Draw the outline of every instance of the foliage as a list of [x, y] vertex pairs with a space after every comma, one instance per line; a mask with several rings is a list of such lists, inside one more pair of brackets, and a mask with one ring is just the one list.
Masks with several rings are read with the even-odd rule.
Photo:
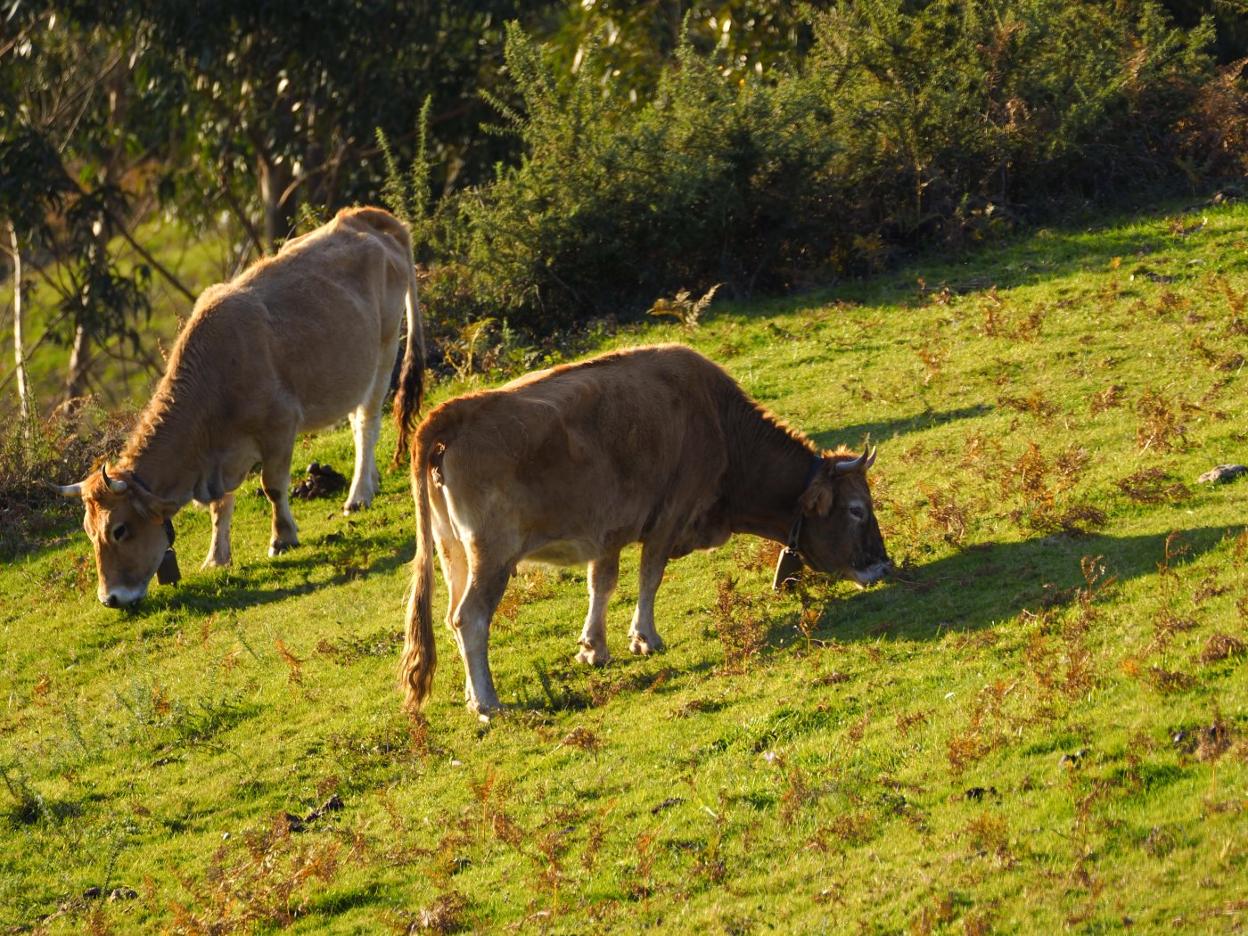
[[1190, 105], [1198, 81], [1209, 76], [1211, 63], [1204, 50], [1214, 35], [1208, 22], [1188, 32], [1172, 28], [1158, 6], [1148, 2], [1112, 7], [1055, 0], [936, 2], [910, 13], [900, 0], [868, 0], [819, 16], [811, 75], [827, 96], [834, 119], [833, 134], [844, 143], [837, 169], [855, 193], [861, 224], [896, 237], [930, 233], [951, 237], [991, 230], [994, 212], [1013, 212], [1030, 203], [1073, 195], [1102, 196], [1173, 174], [1173, 125]]
[[1176, 29], [1152, 0], [1112, 7], [1059, 0], [937, 2], [915, 6], [896, 0], [866, 0], [811, 15], [814, 44], [808, 56], [767, 72], [767, 80], [726, 70], [723, 52], [699, 52], [687, 36], [660, 75], [653, 96], [634, 103], [602, 91], [603, 46], [591, 42], [577, 53], [582, 66], [569, 76], [556, 69], [557, 53], [509, 26], [505, 59], [520, 100], [516, 106], [493, 99], [507, 129], [521, 140], [521, 162], [443, 208], [435, 259], [445, 261], [459, 319], [499, 315], [532, 333], [545, 333], [577, 320], [636, 314], [660, 296], [722, 283], [737, 297], [877, 268], [899, 249], [924, 243], [963, 244], [1090, 200], [1102, 202], [1145, 185], [1200, 184], [1222, 172], [1235, 172], [1244, 85], [1238, 70], [1215, 73], [1207, 48], [1215, 35], [1209, 19], [1189, 30]]
[[76, 500], [72, 506], [52, 490], [51, 484], [67, 484], [79, 481], [94, 467], [100, 457], [119, 448], [132, 421], [132, 414], [125, 411], [107, 413], [87, 399], [79, 398], [56, 409], [50, 416], [34, 420], [30, 432], [15, 419], [0, 426], [0, 559], [8, 561], [24, 552], [81, 508]]
[[710, 305], [720, 285], [715, 284], [703, 294], [701, 298], [694, 300], [688, 290], [680, 290], [671, 299], [663, 298], [657, 300], [647, 313], [655, 317], [671, 317], [688, 328], [695, 328], [699, 324], [702, 315]]
[[[540, 16], [543, 6], [491, 0], [449, 6], [400, 0], [381, 4], [350, 0], [315, 3], [283, 2], [260, 4], [227, 0], [189, 4], [159, 0], [72, 5], [74, 15], [87, 22], [114, 20], [130, 24], [142, 41], [137, 51], [149, 94], [181, 105], [167, 115], [168, 132], [184, 142], [166, 164], [165, 193], [189, 217], [213, 218], [223, 207], [231, 211], [259, 250], [267, 251], [290, 233], [300, 202], [333, 209], [376, 194], [376, 176], [368, 160], [377, 154], [373, 135], [379, 126], [406, 152], [413, 141], [406, 131], [424, 98], [436, 99], [445, 166], [479, 173], [506, 150], [470, 144], [481, 116], [477, 92], [497, 75], [498, 34], [504, 18]], [[262, 223], [252, 223], [257, 209]]]
[[776, 0], [720, 0], [688, 3], [665, 0], [594, 0], [569, 4], [558, 24], [543, 38], [553, 53], [557, 73], [572, 75], [585, 71], [605, 95], [625, 98], [633, 102], [652, 98], [663, 70], [674, 62], [684, 41], [703, 54], [716, 52], [720, 75], [731, 83], [781, 72], [810, 49], [812, 35], [806, 9], [829, 7], [827, 0], [819, 0], [807, 6]]
[[[76, 339], [79, 361], [87, 343], [101, 344], [118, 339], [140, 354], [141, 332], [150, 315], [151, 268], [144, 262], [121, 266], [114, 239], [127, 234], [130, 214], [143, 193], [147, 156], [137, 154], [143, 120], [127, 113], [132, 97], [126, 91], [135, 67], [124, 55], [125, 33], [112, 28], [76, 26], [41, 8], [17, 4], [6, 17], [6, 39], [0, 46], [0, 220], [5, 225], [5, 256], [9, 251], [7, 227], [10, 223], [27, 270], [32, 269], [54, 297], [55, 311], [45, 319], [45, 333], [65, 345]], [[82, 391], [79, 374], [69, 373], [66, 382], [68, 396]]]
[[679, 51], [679, 67], [664, 73], [655, 100], [635, 108], [601, 96], [589, 65], [562, 90], [539, 46], [515, 28], [508, 30], [507, 63], [520, 92], [522, 109], [502, 108], [507, 125], [522, 139], [525, 154], [519, 167], [503, 170], [491, 185], [463, 197], [460, 216], [468, 234], [469, 287], [482, 307], [497, 310], [518, 326], [541, 332], [581, 319], [647, 308], [656, 296], [728, 280], [740, 293], [756, 286], [782, 287], [797, 255], [808, 249], [819, 221], [826, 218], [826, 191], [811, 190], [806, 183], [831, 156], [836, 144], [818, 132], [820, 104], [805, 87], [791, 82], [776, 90], [750, 81], [737, 90], [720, 79], [711, 60], [686, 45]]
[[[160, 369], [154, 336], [167, 338], [198, 286], [229, 277], [288, 233], [354, 201], [400, 201], [416, 229], [423, 295], [436, 343], [487, 317], [531, 338], [639, 316], [660, 298], [724, 283], [719, 299], [806, 287], [881, 269], [918, 246], [968, 244], [1034, 221], [1138, 196], [1139, 188], [1196, 187], [1242, 177], [1248, 77], [1227, 58], [1242, 34], [1241, 0], [1128, 0], [1113, 5], [1060, 0], [879, 0], [806, 6], [737, 0], [687, 5], [650, 0], [523, 4], [508, 0], [452, 5], [344, 0], [312, 5], [69, 0], [50, 6], [17, 5], [0, 56], [5, 63], [0, 210], [21, 219], [39, 263], [50, 259], [30, 316], [47, 341], [31, 371], [45, 374], [65, 353], [51, 345], [90, 330], [150, 372]], [[158, 250], [138, 232], [158, 214], [216, 253], [215, 276], [185, 284], [152, 261]], [[88, 387], [103, 396], [117, 377], [116, 361], [98, 354]], [[491, 106], [503, 125], [480, 132]]]

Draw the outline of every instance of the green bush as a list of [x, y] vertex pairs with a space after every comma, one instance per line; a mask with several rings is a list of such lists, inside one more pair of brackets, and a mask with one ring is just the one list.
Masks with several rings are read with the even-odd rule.
[[862, 0], [816, 18], [817, 40], [808, 79], [819, 86], [833, 115], [832, 134], [843, 144], [834, 173], [856, 191], [856, 226], [902, 240], [937, 231], [955, 239], [997, 211], [1031, 211], [1075, 197], [1105, 197], [1175, 176], [1173, 124], [1193, 102], [1200, 82], [1211, 76], [1212, 60], [1205, 51], [1214, 36], [1208, 21], [1190, 32], [1172, 28], [1159, 6], [1150, 2], [1111, 5], [1054, 0], [935, 2], [911, 14], [900, 0]]
[[770, 291], [875, 267], [897, 249], [933, 242], [957, 244], [1065, 206], [1193, 179], [1191, 114], [1213, 101], [1206, 89], [1219, 78], [1206, 51], [1215, 36], [1210, 22], [1182, 31], [1151, 0], [1129, 0], [1113, 5], [1060, 0], [940, 0], [919, 6], [904, 0], [861, 0], [812, 16], [814, 49], [771, 81], [743, 77], [684, 43], [651, 99], [636, 104], [605, 92], [592, 56], [573, 74], [558, 78], [544, 49], [514, 26], [508, 29], [505, 60], [518, 92], [519, 108], [495, 104], [523, 147], [519, 165], [498, 168], [492, 183], [458, 194], [438, 208], [429, 227], [429, 256], [436, 262], [425, 297], [431, 319], [455, 325], [487, 315], [530, 333], [548, 333], [580, 320], [637, 314], [663, 295], [725, 283], [728, 295]]
[[47, 538], [49, 532], [81, 520], [81, 505], [58, 495], [52, 484], [70, 484], [82, 480], [103, 458], [120, 450], [136, 414], [131, 410], [108, 413], [89, 398], [79, 398], [58, 408], [46, 418], [32, 418], [25, 423], [16, 418], [0, 426], [0, 560], [7, 561]]

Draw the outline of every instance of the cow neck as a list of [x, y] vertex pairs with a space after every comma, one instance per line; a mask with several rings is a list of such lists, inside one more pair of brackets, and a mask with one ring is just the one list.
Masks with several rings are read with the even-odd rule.
[[206, 450], [201, 419], [171, 402], [166, 386], [163, 382], [141, 417], [118, 462], [118, 467], [142, 479], [142, 483], [156, 496], [183, 505], [191, 501], [201, 466], [195, 454]]
[[783, 544], [790, 538], [801, 496], [812, 481], [821, 458], [809, 445], [759, 411], [754, 411], [752, 431], [745, 433], [730, 462], [729, 506], [731, 530], [761, 536]]

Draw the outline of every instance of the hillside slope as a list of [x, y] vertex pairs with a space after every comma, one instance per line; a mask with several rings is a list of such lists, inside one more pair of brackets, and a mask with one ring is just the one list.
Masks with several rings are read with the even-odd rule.
[[[207, 544], [207, 513], [191, 510], [177, 518], [185, 579], [125, 615], [98, 606], [89, 544], [78, 528], [0, 571], [0, 840], [0, 927], [7, 931], [303, 931], [725, 931], [1241, 931], [1248, 917], [1248, 480], [1211, 488], [1194, 479], [1217, 462], [1248, 461], [1248, 206], [1154, 213], [1093, 231], [1046, 231], [955, 265], [918, 264], [894, 276], [817, 296], [717, 311], [697, 330], [652, 326], [613, 338], [609, 345], [685, 340], [720, 362], [758, 399], [824, 444], [877, 442], [876, 507], [900, 575], [870, 592], [810, 578], [804, 595], [770, 594], [771, 549], [749, 538], [671, 564], [657, 604], [665, 655], [633, 659], [623, 638], [635, 593], [636, 549], [627, 551], [608, 634], [616, 660], [598, 672], [571, 663], [585, 607], [584, 570], [528, 572], [515, 580], [493, 627], [493, 669], [508, 714], [482, 727], [461, 709], [461, 666], [439, 625], [440, 667], [426, 725], [401, 717], [394, 681], [414, 527], [406, 477], [388, 472], [375, 509], [345, 520], [335, 499], [296, 503], [304, 546], [271, 562], [264, 558], [268, 510], [249, 480], [236, 515], [233, 570], [193, 572]], [[348, 431], [301, 441], [295, 459], [350, 467]]]

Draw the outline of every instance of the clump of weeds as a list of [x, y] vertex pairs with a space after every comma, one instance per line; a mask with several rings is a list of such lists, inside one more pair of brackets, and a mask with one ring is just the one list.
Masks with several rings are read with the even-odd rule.
[[173, 926], [180, 931], [222, 933], [248, 931], [258, 928], [291, 926], [305, 911], [313, 883], [330, 884], [339, 872], [339, 843], [321, 838], [305, 839], [293, 835], [291, 824], [285, 814], [278, 814], [268, 828], [243, 834], [240, 847], [221, 846], [213, 855], [202, 880], [181, 879], [182, 886], [190, 893], [190, 901], [173, 904]]
[[1042, 421], [1046, 422], [1053, 418], [1059, 411], [1057, 405], [1048, 400], [1039, 390], [1032, 390], [1028, 395], [1022, 396], [1001, 395], [998, 399], [998, 405], [1004, 408], [1009, 408], [1021, 413], [1031, 415]]
[[1242, 640], [1228, 634], [1217, 632], [1210, 636], [1201, 651], [1199, 657], [1200, 662], [1207, 666], [1215, 664], [1229, 659], [1241, 657], [1248, 653], [1248, 648]]
[[927, 501], [927, 516], [932, 526], [939, 531], [945, 542], [954, 545], [960, 545], [965, 538], [968, 524], [966, 510], [962, 505], [958, 504], [952, 491], [943, 491], [920, 483], [920, 488]]
[[981, 856], [991, 856], [1000, 867], [1008, 867], [1014, 863], [1014, 859], [1010, 851], [1008, 825], [1004, 816], [986, 810], [972, 819], [965, 828], [964, 833], [973, 851]]
[[1190, 490], [1184, 483], [1161, 467], [1143, 468], [1113, 483], [1127, 497], [1135, 503], [1152, 505], [1166, 503], [1174, 503], [1190, 496]]
[[655, 889], [654, 872], [654, 863], [656, 856], [657, 828], [639, 832], [634, 842], [634, 863], [629, 877], [628, 894], [631, 899], [642, 900], [652, 895]]
[[1027, 674], [1035, 681], [1038, 691], [1036, 703], [1037, 715], [1052, 714], [1060, 711], [1059, 700], [1074, 701], [1084, 696], [1095, 683], [1095, 669], [1090, 637], [1099, 616], [1098, 604], [1114, 589], [1117, 580], [1108, 573], [1102, 556], [1086, 556], [1080, 561], [1084, 584], [1066, 597], [1067, 607], [1064, 611], [1055, 606], [1024, 615], [1037, 625], [1023, 652]]
[[1023, 503], [1010, 513], [1010, 518], [1022, 527], [1038, 532], [1080, 535], [1105, 524], [1107, 517], [1103, 510], [1085, 501], [1068, 501], [1063, 496], [1075, 485], [1089, 458], [1087, 451], [1077, 447], [1069, 448], [1050, 461], [1035, 443], [1030, 442], [1026, 451], [1003, 473], [1001, 480], [1002, 494], [1007, 497], [1020, 496]]
[[1114, 384], [1097, 393], [1091, 398], [1090, 409], [1093, 416], [1110, 409], [1122, 406], [1122, 397], [1125, 387], [1118, 384]]
[[742, 594], [738, 591], [736, 580], [725, 574], [718, 576], [716, 584], [716, 601], [713, 612], [713, 625], [724, 652], [724, 660], [719, 670], [724, 673], [739, 674], [748, 671], [764, 646], [767, 625], [758, 600]]
[[467, 898], [461, 893], [455, 890], [448, 890], [438, 895], [434, 900], [406, 919], [402, 920], [404, 930], [411, 936], [421, 933], [440, 934], [450, 934], [460, 932], [470, 927], [466, 916], [469, 905]]
[[924, 368], [923, 383], [925, 387], [930, 385], [933, 380], [939, 376], [944, 365], [947, 361], [950, 353], [948, 347], [941, 347], [931, 342], [927, 341], [915, 348], [915, 352]]
[[1158, 392], [1150, 388], [1142, 394], [1135, 407], [1139, 422], [1136, 435], [1137, 445], [1143, 450], [1166, 452], [1186, 447], [1188, 443], [1186, 426], [1173, 403], [1167, 400]]
[[301, 685], [303, 680], [303, 672], [302, 668], [305, 661], [297, 656], [280, 637], [274, 643], [280, 657], [288, 669], [288, 678], [291, 685]]

